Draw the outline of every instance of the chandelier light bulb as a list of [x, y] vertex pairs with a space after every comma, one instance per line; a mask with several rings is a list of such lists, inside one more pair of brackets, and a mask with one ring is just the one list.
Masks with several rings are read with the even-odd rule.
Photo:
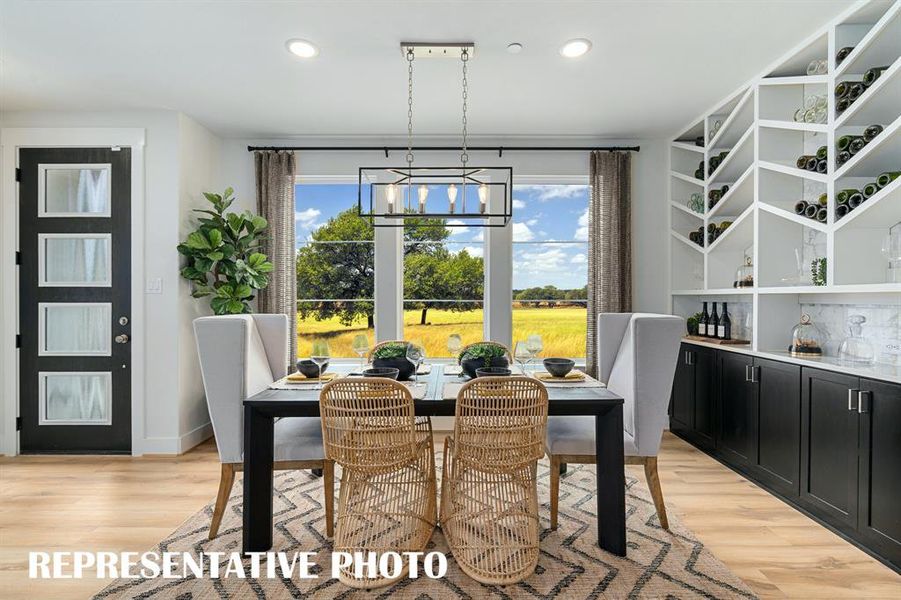
[[489, 194], [489, 190], [488, 185], [483, 183], [479, 186], [478, 191], [478, 195], [480, 202], [480, 213], [484, 214], [486, 211], [487, 201]]
[[426, 200], [428, 196], [429, 190], [428, 185], [423, 184], [418, 187], [419, 211], [421, 213], [425, 213]]
[[386, 187], [387, 212], [391, 213], [395, 213], [395, 206], [398, 192], [396, 184], [392, 183]]
[[455, 184], [450, 184], [447, 189], [447, 193], [449, 202], [449, 213], [453, 214], [455, 211], [455, 202], [458, 194], [458, 190]]

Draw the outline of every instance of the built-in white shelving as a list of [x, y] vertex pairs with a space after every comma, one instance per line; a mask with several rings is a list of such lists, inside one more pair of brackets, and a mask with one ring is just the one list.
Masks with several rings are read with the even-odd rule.
[[[901, 170], [901, 1], [860, 0], [742, 87], [697, 118], [672, 142], [670, 153], [670, 293], [673, 312], [687, 317], [697, 311], [701, 299], [736, 303], [753, 314], [750, 352], [768, 352], [788, 346], [791, 327], [799, 318], [802, 303], [872, 304], [897, 304], [901, 315], [901, 283], [886, 283], [886, 262], [881, 253], [881, 242], [891, 226], [901, 223], [901, 177], [877, 192], [841, 219], [837, 219], [835, 193], [844, 188], [861, 189], [883, 172]], [[835, 115], [833, 90], [840, 81], [859, 81], [866, 69], [891, 65], [843, 114]], [[838, 169], [835, 165], [835, 142], [842, 134], [858, 135], [871, 124], [880, 124], [886, 129]], [[826, 95], [828, 105], [826, 123], [796, 122], [795, 113], [809, 96]], [[822, 146], [829, 148], [826, 173], [796, 168], [799, 156], [812, 155]], [[802, 200], [819, 207], [820, 196], [825, 194], [826, 222], [795, 213], [795, 205]], [[734, 287], [737, 269], [748, 259], [752, 260], [755, 287]], [[810, 273], [812, 259], [826, 258], [827, 285], [814, 285]], [[829, 72], [823, 75], [805, 75], [809, 61], [827, 59]], [[697, 193], [703, 194], [704, 214], [688, 209], [687, 199]], [[708, 240], [708, 226], [732, 222], [715, 240]], [[704, 247], [688, 240], [688, 232], [704, 228]], [[855, 48], [838, 67], [834, 52], [846, 45]], [[730, 187], [714, 206], [709, 207], [710, 191]], [[711, 158], [730, 152], [712, 173], [708, 170]], [[703, 157], [705, 180], [691, 176]], [[705, 139], [705, 147], [694, 145], [697, 138]], [[710, 134], [717, 121], [720, 129]]]

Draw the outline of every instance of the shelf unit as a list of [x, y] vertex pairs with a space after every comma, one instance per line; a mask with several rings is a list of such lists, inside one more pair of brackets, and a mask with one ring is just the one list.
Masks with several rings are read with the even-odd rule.
[[[836, 220], [834, 192], [849, 187], [860, 189], [883, 171], [901, 170], [901, 1], [861, 0], [688, 125], [672, 142], [670, 152], [670, 292], [671, 312], [688, 317], [699, 309], [701, 299], [742, 303], [750, 312], [752, 352], [787, 347], [792, 325], [798, 322], [801, 304], [897, 305], [901, 321], [901, 283], [886, 283], [881, 243], [889, 228], [901, 222], [901, 177], [885, 187], [843, 218]], [[889, 65], [889, 69], [840, 115], [835, 115], [833, 91], [838, 81], [858, 81], [868, 68]], [[835, 168], [835, 139], [844, 134], [860, 134], [866, 126], [879, 123], [885, 130], [840, 168]], [[809, 94], [828, 97], [826, 123], [794, 122], [794, 114]], [[829, 149], [825, 174], [796, 168], [797, 156], [814, 154], [821, 145]], [[825, 223], [794, 213], [799, 199], [815, 203], [825, 193], [828, 216]], [[755, 288], [733, 288], [736, 270], [748, 257], [753, 261]], [[814, 286], [809, 275], [810, 258], [826, 258], [828, 285]], [[813, 59], [828, 59], [829, 73], [808, 77], [805, 66]], [[706, 240], [707, 225], [732, 220], [732, 224], [710, 245]], [[686, 202], [692, 193], [703, 193], [704, 214], [692, 212]], [[688, 231], [704, 226], [706, 243], [702, 247], [688, 240]], [[712, 208], [708, 206], [708, 193], [728, 183], [729, 189]], [[714, 172], [707, 173], [708, 160], [726, 150], [730, 153]], [[835, 52], [846, 45], [856, 49], [837, 67]], [[705, 166], [703, 181], [691, 176], [702, 158]], [[719, 120], [720, 129], [711, 137], [711, 126]], [[705, 147], [695, 146], [695, 139], [703, 136]]]

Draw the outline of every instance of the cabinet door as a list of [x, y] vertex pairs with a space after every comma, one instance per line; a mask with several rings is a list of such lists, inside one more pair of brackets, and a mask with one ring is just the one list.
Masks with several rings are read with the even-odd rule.
[[753, 378], [756, 382], [758, 407], [757, 432], [758, 445], [755, 470], [761, 480], [788, 495], [795, 496], [799, 495], [800, 465], [801, 379], [801, 368], [796, 365], [758, 358], [754, 360]]
[[671, 428], [675, 431], [682, 431], [691, 430], [694, 425], [693, 419], [694, 409], [694, 385], [695, 371], [692, 362], [692, 346], [682, 343], [679, 359], [674, 378], [672, 398], [672, 421]]
[[750, 369], [753, 365], [753, 359], [749, 356], [725, 351], [719, 353], [719, 389], [720, 423], [717, 447], [727, 461], [740, 465], [750, 465], [755, 463], [756, 441], [756, 387], [749, 381]]
[[862, 406], [859, 412], [859, 419], [861, 432], [859, 514], [858, 528], [861, 535], [882, 554], [897, 565], [901, 565], [901, 392], [901, 386], [862, 378], [860, 382]]
[[[856, 410], [858, 379], [837, 373], [807, 368], [802, 368], [801, 479], [800, 499], [814, 510], [827, 517], [853, 527], [857, 527], [858, 489], [858, 415]], [[849, 390], [854, 390], [852, 402], [854, 410], [849, 410]]]
[[693, 431], [698, 444], [713, 449], [715, 445], [715, 430], [716, 418], [715, 411], [716, 389], [716, 351], [709, 348], [698, 347], [694, 350], [693, 363], [695, 371], [694, 386], [694, 424]]

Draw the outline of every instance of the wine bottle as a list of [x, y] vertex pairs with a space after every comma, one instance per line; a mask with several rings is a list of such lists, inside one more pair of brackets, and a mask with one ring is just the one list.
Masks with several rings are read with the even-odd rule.
[[816, 204], [808, 203], [806, 207], [805, 206], [805, 211], [804, 216], [815, 220], [819, 208]]
[[808, 205], [806, 201], [801, 200], [796, 203], [794, 207], [794, 212], [798, 215], [803, 215], [806, 213], [806, 209]]
[[836, 157], [836, 162], [837, 166], [841, 166], [851, 158], [851, 152], [845, 150], [838, 153]]
[[863, 134], [864, 141], [868, 143], [882, 133], [884, 129], [882, 125], [874, 124], [867, 127]]
[[717, 337], [724, 340], [731, 340], [731, 319], [727, 307], [727, 303], [723, 302], [723, 311], [720, 320], [717, 333]]
[[707, 245], [709, 246], [716, 240], [716, 236], [712, 233], [707, 234]]
[[865, 185], [862, 191], [862, 194], [865, 199], [867, 199], [874, 195], [878, 192], [880, 188], [876, 182], [872, 182]]
[[826, 207], [820, 207], [817, 212], [816, 216], [816, 220], [821, 223], [826, 223], [828, 216], [828, 211]]
[[707, 232], [711, 234], [715, 232], [717, 227], [718, 226], [714, 223], [709, 223], [707, 226]]
[[837, 84], [834, 91], [834, 95], [836, 99], [841, 99], [847, 97], [851, 86], [853, 82], [844, 81]]
[[717, 203], [721, 199], [722, 193], [719, 189], [711, 189], [708, 193], [708, 198], [711, 202], [711, 206]]
[[851, 141], [848, 147], [848, 151], [850, 152], [852, 156], [859, 152], [866, 144], [866, 140], [862, 137], [857, 137]]
[[815, 156], [811, 156], [808, 160], [805, 166], [806, 170], [814, 172], [817, 171], [818, 160]]
[[867, 87], [861, 82], [854, 82], [850, 87], [847, 97], [852, 103], [863, 94]]
[[798, 169], [806, 169], [807, 161], [812, 158], [815, 160], [815, 157], [810, 155], [802, 155], [796, 160], [796, 165]]
[[822, 193], [818, 198], [818, 202], [820, 206], [826, 206], [828, 203], [828, 194], [826, 193]]
[[703, 169], [697, 169], [694, 174], [695, 178], [700, 180], [704, 180], [704, 176]]
[[854, 135], [841, 135], [836, 141], [836, 149], [841, 152], [842, 151], [848, 150], [852, 142], [856, 139], [863, 139], [862, 136]]
[[851, 102], [847, 97], [843, 97], [836, 101], [836, 112], [839, 114], [843, 112], [850, 106]]
[[857, 208], [864, 200], [864, 198], [861, 192], [856, 192], [850, 196], [847, 204], [848, 208], [852, 210]]
[[708, 312], [707, 305], [708, 304], [705, 300], [703, 303], [703, 308], [701, 318], [699, 322], [699, 335], [706, 337], [708, 336], [708, 326], [710, 317]]
[[826, 159], [822, 159], [817, 161], [816, 168], [816, 173], [826, 173], [828, 169], [828, 164]]
[[836, 221], [847, 215], [850, 210], [847, 204], [840, 204], [835, 208]]
[[851, 53], [855, 48], [852, 46], [848, 46], [840, 49], [836, 54], [836, 66], [840, 65]]
[[846, 204], [850, 195], [854, 193], [858, 192], [858, 190], [848, 188], [850, 189], [843, 189], [836, 193], [836, 200], [838, 204]]
[[826, 145], [819, 147], [816, 153], [816, 158], [822, 160], [827, 158], [828, 156], [828, 150]]
[[721, 197], [725, 196], [728, 191], [729, 191], [730, 187], [728, 184], [727, 185], [723, 185], [720, 190]]
[[863, 84], [868, 87], [872, 85], [882, 74], [886, 70], [890, 67], [888, 66], [884, 66], [878, 67], [871, 68], [864, 73], [863, 80]]
[[719, 331], [720, 319], [717, 310], [717, 303], [713, 302], [712, 314], [711, 315], [710, 323], [708, 326], [709, 337], [715, 338], [719, 338]]
[[884, 172], [878, 176], [877, 180], [877, 184], [880, 189], [887, 186], [901, 175], [901, 171], [892, 171], [890, 172]]

